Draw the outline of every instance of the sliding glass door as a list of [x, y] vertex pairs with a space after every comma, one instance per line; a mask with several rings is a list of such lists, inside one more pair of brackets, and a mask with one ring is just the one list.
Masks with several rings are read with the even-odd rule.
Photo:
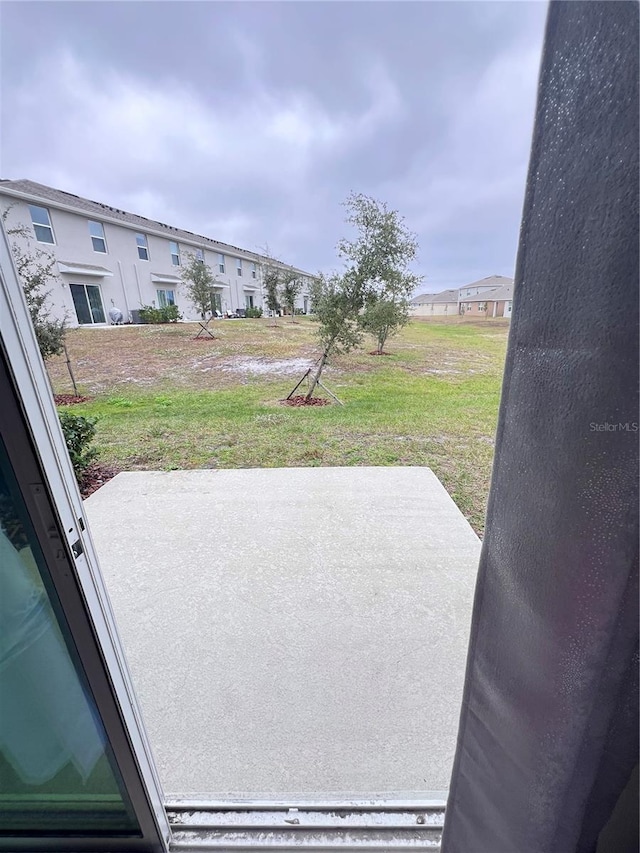
[[0, 851], [166, 851], [170, 834], [162, 794], [97, 561], [43, 365], [4, 233], [0, 224], [0, 424]]

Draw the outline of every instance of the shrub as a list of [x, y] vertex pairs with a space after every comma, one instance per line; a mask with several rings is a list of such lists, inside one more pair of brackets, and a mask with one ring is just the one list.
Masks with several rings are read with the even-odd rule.
[[245, 313], [246, 318], [258, 318], [262, 317], [263, 313], [263, 309], [260, 307], [254, 307], [252, 308], [247, 308]]
[[87, 468], [95, 459], [97, 455], [97, 449], [88, 447], [95, 437], [96, 430], [95, 425], [97, 421], [95, 418], [88, 418], [68, 412], [59, 412], [59, 417], [65, 440], [76, 478], [80, 483]]
[[159, 308], [152, 306], [142, 306], [139, 312], [140, 322], [146, 324], [160, 324], [174, 322], [182, 318], [178, 308], [176, 304], [172, 304]]

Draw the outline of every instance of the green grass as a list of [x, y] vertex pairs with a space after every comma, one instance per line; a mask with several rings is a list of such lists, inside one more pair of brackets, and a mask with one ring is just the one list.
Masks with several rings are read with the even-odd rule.
[[[206, 372], [192, 367], [208, 345], [191, 342], [184, 326], [156, 329], [80, 330], [69, 335], [70, 348], [77, 344], [75, 360], [85, 364], [84, 345], [89, 362], [98, 360], [99, 387], [91, 386], [91, 368], [84, 371], [82, 389], [96, 395], [92, 401], [75, 407], [77, 412], [98, 417], [98, 441], [101, 459], [124, 469], [152, 469], [380, 465], [425, 465], [432, 468], [476, 530], [482, 532], [508, 326], [501, 322], [414, 322], [387, 345], [393, 355], [376, 359], [363, 350], [335, 360], [324, 380], [346, 405], [290, 409], [278, 403], [295, 385], [295, 377], [231, 374], [221, 369], [239, 356], [260, 354], [260, 341], [274, 358], [314, 356], [313, 326], [307, 323], [265, 331], [265, 321], [234, 321], [222, 324], [223, 340], [212, 342]], [[112, 355], [116, 335], [119, 349], [152, 346], [157, 360], [147, 369], [144, 358], [138, 360], [138, 374], [124, 381], [115, 368], [111, 380], [103, 362]], [[68, 391], [60, 364], [52, 373], [57, 392]]]

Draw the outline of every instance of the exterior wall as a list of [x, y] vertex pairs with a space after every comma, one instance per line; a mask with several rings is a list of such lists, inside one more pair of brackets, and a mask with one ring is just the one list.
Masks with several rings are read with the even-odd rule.
[[461, 315], [467, 317], [472, 317], [474, 318], [491, 316], [492, 311], [490, 309], [492, 303], [486, 302], [487, 303], [479, 302], [465, 302], [463, 298], [461, 300]]
[[[170, 242], [174, 239], [169, 228], [166, 237], [154, 233], [141, 231], [138, 227], [105, 221], [84, 211], [77, 213], [59, 209], [46, 201], [33, 200], [34, 204], [48, 209], [56, 244], [36, 242], [27, 201], [0, 194], [0, 206], [3, 211], [10, 207], [5, 224], [7, 230], [23, 225], [29, 233], [31, 246], [51, 253], [57, 261], [104, 267], [113, 275], [102, 277], [73, 273], [59, 273], [59, 286], [52, 286], [51, 299], [52, 315], [60, 319], [66, 317], [70, 326], [79, 325], [69, 285], [74, 283], [96, 285], [100, 288], [105, 315], [108, 322], [108, 311], [114, 305], [122, 311], [126, 320], [130, 319], [131, 312], [145, 305], [158, 304], [157, 289], [174, 289], [176, 303], [185, 319], [198, 320], [199, 314], [186, 296], [180, 280], [182, 266], [198, 248], [203, 249], [205, 262], [211, 269], [219, 284], [215, 289], [221, 296], [222, 313], [247, 307], [246, 295], [252, 294], [254, 306], [265, 309], [259, 264], [241, 252], [225, 255], [225, 272], [219, 272], [218, 252], [200, 243], [187, 244], [179, 240], [181, 266], [172, 263]], [[89, 221], [102, 221], [108, 253], [94, 251], [89, 230]], [[149, 260], [139, 259], [136, 233], [146, 233]], [[308, 277], [303, 277], [304, 285], [296, 304], [302, 309], [310, 305]], [[173, 277], [176, 281], [154, 282], [153, 276]], [[19, 237], [10, 235], [10, 240], [26, 247], [26, 241]], [[237, 258], [242, 259], [242, 275], [237, 272]], [[255, 278], [252, 267], [256, 263]]]
[[421, 317], [444, 316], [457, 316], [458, 312], [458, 305], [454, 302], [449, 303], [424, 303], [410, 306], [411, 316]]
[[501, 300], [496, 302], [488, 302], [487, 316], [492, 317], [500, 318], [504, 317], [509, 318], [511, 317], [512, 300]]

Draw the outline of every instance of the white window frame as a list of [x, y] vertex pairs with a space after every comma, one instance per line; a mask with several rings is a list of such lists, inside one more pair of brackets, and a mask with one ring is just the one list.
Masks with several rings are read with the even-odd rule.
[[251, 262], [251, 277], [254, 279], [258, 278], [257, 277], [257, 266], [255, 262]]
[[[179, 243], [176, 241], [169, 241], [170, 253], [172, 264], [174, 266], [181, 266], [181, 260]], [[174, 252], [173, 247], [176, 247]]]
[[201, 248], [196, 248], [195, 254], [196, 258], [199, 262], [204, 263], [205, 261], [205, 253], [203, 249]]
[[[35, 237], [37, 242], [47, 245], [56, 245], [55, 235], [53, 229], [51, 217], [49, 209], [40, 205], [32, 204], [28, 205]], [[33, 210], [40, 210], [46, 213], [48, 224], [39, 223], [35, 222], [33, 215]], [[52, 240], [41, 240], [38, 236], [37, 228], [48, 229]]]
[[[175, 288], [157, 288], [156, 291], [156, 295], [158, 302], [158, 307], [161, 308], [176, 304], [175, 297]], [[171, 294], [171, 299], [170, 301], [166, 294]]]
[[243, 273], [242, 266], [242, 259], [238, 258], [236, 258], [236, 273], [237, 277], [242, 277]]
[[[88, 220], [88, 227], [93, 250], [94, 252], [102, 254], [108, 254], [108, 251], [103, 223], [96, 220]], [[102, 235], [94, 235], [91, 230], [92, 225], [99, 226]], [[96, 248], [95, 240], [101, 240], [104, 247], [102, 250]]]
[[[141, 232], [136, 232], [136, 242], [138, 258], [139, 260], [148, 261], [150, 260], [150, 256], [148, 244], [148, 239], [147, 235]], [[141, 250], [145, 252], [146, 257], [141, 256]], [[144, 242], [142, 245], [139, 241], [140, 237]]]
[[218, 260], [219, 272], [221, 273], [225, 273], [226, 268], [225, 255], [219, 252], [218, 256]]

